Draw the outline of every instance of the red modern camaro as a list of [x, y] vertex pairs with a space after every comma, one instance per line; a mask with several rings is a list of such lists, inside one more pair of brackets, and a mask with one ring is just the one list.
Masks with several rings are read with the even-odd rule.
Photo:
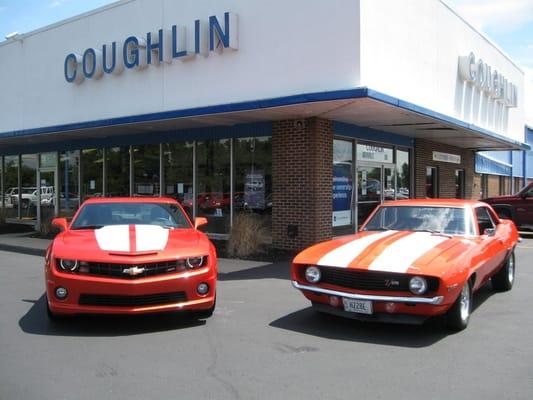
[[427, 199], [391, 201], [379, 206], [369, 217], [358, 234], [320, 243], [301, 252], [293, 261], [292, 270], [293, 286], [301, 291], [317, 311], [357, 319], [390, 322], [421, 323], [430, 316], [446, 315], [449, 327], [457, 331], [467, 327], [472, 309], [472, 294], [490, 280], [494, 289], [503, 291], [512, 289], [515, 276], [515, 263], [514, 250], [519, 238], [513, 221], [499, 219], [490, 206], [477, 201]]
[[180, 205], [174, 199], [160, 198], [98, 198], [84, 202], [69, 225], [64, 217], [55, 219], [53, 224], [63, 230], [47, 249], [45, 261], [45, 273], [48, 315], [52, 318], [76, 314], [134, 314], [185, 310], [196, 312], [199, 317], [208, 317], [214, 312], [216, 296], [217, 260], [215, 248], [204, 233], [196, 229], [207, 222], [204, 218], [197, 218], [193, 225]]

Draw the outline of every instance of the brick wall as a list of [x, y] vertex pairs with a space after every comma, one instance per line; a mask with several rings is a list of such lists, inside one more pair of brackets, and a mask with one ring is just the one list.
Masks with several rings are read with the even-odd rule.
[[[330, 239], [332, 235], [332, 200], [331, 196], [332, 188], [333, 136], [332, 123], [327, 120], [313, 118], [305, 120], [286, 120], [274, 122], [272, 135], [273, 181], [273, 198], [272, 223], [273, 247], [281, 249], [298, 250], [322, 240]], [[294, 237], [288, 237], [288, 225], [295, 225], [298, 229], [298, 235]]]
[[[430, 166], [438, 168], [438, 194], [440, 198], [454, 198], [456, 194], [455, 179], [455, 169], [465, 169], [465, 198], [476, 198], [479, 194], [479, 190], [476, 191], [473, 187], [476, 183], [474, 179], [474, 171], [475, 159], [473, 151], [420, 139], [416, 139], [415, 144], [415, 198], [426, 198], [426, 167]], [[455, 154], [461, 156], [461, 164], [456, 164], [443, 162], [433, 161], [433, 151]]]

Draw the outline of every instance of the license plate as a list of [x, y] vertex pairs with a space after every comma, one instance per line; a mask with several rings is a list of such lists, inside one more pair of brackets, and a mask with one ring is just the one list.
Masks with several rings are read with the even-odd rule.
[[358, 300], [343, 298], [344, 311], [365, 314], [373, 314], [372, 307], [372, 302], [364, 300]]

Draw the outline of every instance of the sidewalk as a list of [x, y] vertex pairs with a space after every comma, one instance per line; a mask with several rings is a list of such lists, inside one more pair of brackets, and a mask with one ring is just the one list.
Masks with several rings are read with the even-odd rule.
[[[267, 261], [256, 261], [222, 258], [218, 258], [219, 276], [220, 280], [231, 279], [253, 279], [261, 277], [266, 278], [272, 278], [289, 279], [289, 262], [281, 262], [271, 263]], [[44, 256], [45, 252], [52, 240], [35, 238], [30, 237], [35, 232], [25, 232], [23, 233], [16, 233], [0, 234], [0, 251], [5, 251], [19, 253], [36, 256]]]

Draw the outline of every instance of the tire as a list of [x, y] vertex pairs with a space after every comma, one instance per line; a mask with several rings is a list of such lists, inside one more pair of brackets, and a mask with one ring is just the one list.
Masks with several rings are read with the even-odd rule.
[[446, 315], [447, 319], [447, 324], [450, 329], [454, 331], [461, 331], [465, 329], [468, 325], [472, 308], [472, 289], [470, 282], [466, 282], [461, 291], [457, 299]]
[[492, 282], [493, 289], [496, 291], [508, 291], [512, 289], [514, 283], [515, 277], [515, 256], [513, 250], [510, 255], [504, 264], [496, 274], [491, 278]]

